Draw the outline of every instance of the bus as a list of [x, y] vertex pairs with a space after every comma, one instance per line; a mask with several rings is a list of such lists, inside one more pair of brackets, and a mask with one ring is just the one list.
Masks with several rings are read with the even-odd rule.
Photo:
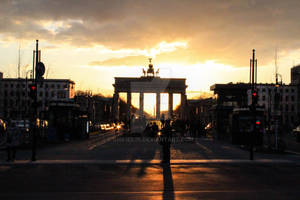
[[[251, 144], [259, 146], [263, 144], [263, 136], [264, 132], [265, 122], [264, 110], [260, 108], [258, 108], [257, 107], [255, 116], [254, 115], [252, 111], [248, 108], [238, 108], [234, 109], [230, 117], [230, 130], [232, 138], [232, 143], [235, 144], [243, 145], [247, 145]], [[255, 123], [256, 129], [256, 133], [253, 132], [254, 125]], [[255, 121], [254, 122], [254, 117], [255, 117]]]

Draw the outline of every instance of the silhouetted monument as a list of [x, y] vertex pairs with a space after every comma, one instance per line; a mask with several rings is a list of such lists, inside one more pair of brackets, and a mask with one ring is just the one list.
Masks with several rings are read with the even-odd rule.
[[149, 59], [150, 63], [146, 72], [143, 68], [143, 76], [139, 77], [115, 77], [114, 90], [114, 103], [113, 108], [115, 119], [119, 121], [119, 104], [118, 106], [119, 98], [119, 93], [123, 92], [127, 93], [127, 120], [131, 115], [130, 109], [131, 107], [131, 93], [139, 93], [139, 116], [144, 116], [144, 93], [156, 93], [156, 119], [160, 119], [160, 93], [168, 93], [169, 96], [168, 113], [170, 119], [173, 115], [173, 94], [177, 93], [181, 94], [181, 107], [180, 118], [185, 118], [185, 106], [187, 97], [186, 96], [186, 90], [187, 86], [185, 82], [187, 80], [184, 78], [159, 78], [159, 69], [155, 72], [151, 59]]

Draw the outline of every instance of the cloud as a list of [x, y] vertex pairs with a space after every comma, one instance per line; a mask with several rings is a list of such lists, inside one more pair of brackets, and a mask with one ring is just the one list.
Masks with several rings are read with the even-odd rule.
[[280, 0], [247, 0], [243, 1], [229, 0], [225, 1], [213, 0], [166, 0], [162, 1], [156, 0], [149, 1], [143, 0], [88, 0], [84, 1], [78, 0], [29, 0], [25, 1], [17, 0], [2, 0], [0, 10], [0, 36], [6, 40], [13, 40], [17, 38], [32, 40], [39, 38], [53, 44], [69, 44], [75, 47], [88, 47], [96, 45], [102, 45], [113, 50], [126, 49], [151, 49], [154, 45], [162, 42], [171, 43], [175, 41], [189, 41], [188, 48], [172, 51], [168, 56], [185, 60], [196, 63], [205, 60], [216, 60], [223, 63], [238, 66], [248, 65], [252, 48], [257, 49], [259, 64], [269, 63], [273, 58], [275, 46], [285, 51], [294, 50], [300, 47], [299, 10], [300, 4], [299, 0], [289, 0], [288, 2]]
[[116, 58], [110, 59], [103, 61], [93, 61], [89, 63], [89, 66], [138, 66], [144, 63], [146, 63], [148, 58], [144, 56], [128, 56], [126, 57], [120, 58]]

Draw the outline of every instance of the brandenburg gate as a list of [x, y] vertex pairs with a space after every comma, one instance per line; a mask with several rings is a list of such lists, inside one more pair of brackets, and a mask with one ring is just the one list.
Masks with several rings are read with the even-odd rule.
[[156, 73], [151, 63], [151, 59], [149, 59], [150, 63], [146, 72], [143, 68], [143, 76], [139, 77], [129, 78], [131, 77], [115, 77], [114, 89], [113, 104], [113, 109], [114, 115], [116, 120], [119, 120], [119, 93], [127, 93], [127, 119], [129, 119], [131, 115], [131, 93], [139, 93], [139, 116], [144, 116], [144, 93], [156, 93], [156, 119], [160, 120], [160, 93], [168, 93], [168, 118], [172, 118], [173, 114], [173, 94], [177, 93], [181, 94], [181, 101], [180, 118], [184, 118], [184, 114], [186, 102], [186, 90], [187, 86], [185, 82], [187, 80], [184, 78], [159, 78], [159, 68]]

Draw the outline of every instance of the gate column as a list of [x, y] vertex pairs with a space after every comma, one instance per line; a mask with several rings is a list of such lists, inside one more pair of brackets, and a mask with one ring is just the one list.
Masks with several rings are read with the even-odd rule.
[[131, 116], [131, 92], [129, 92], [131, 91], [127, 92], [127, 119], [129, 120]]
[[160, 120], [160, 92], [157, 92], [156, 95], [156, 119], [159, 120]]
[[113, 96], [113, 113], [114, 117], [113, 118], [118, 121], [119, 119], [119, 93], [117, 92], [115, 92]]
[[168, 110], [168, 118], [171, 119], [173, 115], [173, 93], [170, 93], [169, 91], [168, 98], [169, 98], [168, 101], [169, 99]]
[[144, 114], [144, 93], [142, 92], [140, 92], [139, 97], [139, 114], [141, 118]]

